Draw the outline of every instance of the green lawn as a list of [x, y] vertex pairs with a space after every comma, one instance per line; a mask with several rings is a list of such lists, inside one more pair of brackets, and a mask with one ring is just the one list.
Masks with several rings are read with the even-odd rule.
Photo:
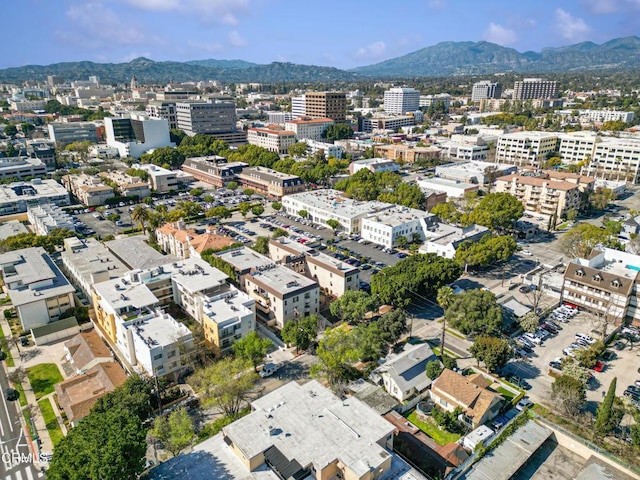
[[497, 388], [497, 393], [501, 394], [505, 399], [507, 402], [511, 402], [516, 395], [508, 390], [502, 387], [498, 387], [500, 388]]
[[[3, 350], [6, 355], [6, 363], [8, 367], [14, 367], [15, 365], [12, 355], [8, 346], [5, 348], [3, 348]], [[5, 336], [5, 335], [2, 329], [0, 327], [0, 343], [4, 345], [6, 343]]]
[[415, 410], [406, 418], [427, 435], [439, 444], [444, 445], [457, 441], [461, 436], [461, 435], [448, 432], [438, 427], [437, 425], [425, 422], [418, 419], [416, 411]]
[[27, 405], [27, 401], [25, 393], [22, 384], [16, 383], [14, 386], [15, 390], [18, 391], [19, 397], [19, 403], [21, 407], [23, 407]]
[[38, 399], [54, 391], [54, 384], [62, 381], [63, 379], [57, 365], [51, 363], [49, 364], [40, 364], [27, 368], [27, 374], [37, 400]]
[[61, 441], [64, 436], [57, 419], [50, 401], [48, 398], [38, 401], [38, 405], [40, 409], [48, 431], [53, 444], [56, 445]]

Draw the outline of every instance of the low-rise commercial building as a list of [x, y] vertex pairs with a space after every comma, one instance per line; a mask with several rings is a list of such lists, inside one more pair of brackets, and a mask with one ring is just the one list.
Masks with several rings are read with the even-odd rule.
[[29, 233], [29, 231], [21, 221], [17, 220], [9, 220], [11, 221], [4, 222], [0, 224], [0, 241], [5, 239], [16, 235]]
[[307, 211], [309, 220], [329, 227], [327, 221], [331, 219], [338, 221], [341, 226], [337, 227], [349, 234], [356, 234], [361, 232], [361, 219], [369, 214], [381, 211], [390, 208], [392, 204], [374, 201], [366, 202], [349, 199], [340, 191], [329, 189], [322, 189], [284, 196], [282, 200], [283, 211], [291, 215], [298, 215], [299, 211], [303, 210]]
[[182, 170], [191, 175], [196, 179], [220, 188], [224, 187], [229, 183], [236, 180], [236, 175], [249, 165], [243, 162], [226, 162], [226, 158], [218, 156], [206, 156], [204, 157], [191, 157], [187, 158], [182, 166]]
[[82, 203], [87, 206], [97, 206], [104, 205], [107, 200], [116, 197], [113, 188], [103, 183], [101, 178], [84, 174], [71, 175], [69, 174], [62, 178], [63, 185]]
[[131, 167], [145, 171], [148, 175], [148, 181], [152, 190], [158, 193], [165, 193], [173, 191], [178, 188], [178, 180], [175, 172], [169, 170], [162, 167], [151, 164], [135, 164]]
[[442, 152], [440, 148], [434, 146], [424, 147], [402, 144], [393, 144], [389, 145], [374, 145], [374, 155], [379, 158], [384, 158], [403, 163], [412, 163], [419, 161], [435, 160], [440, 159]]
[[272, 259], [317, 282], [324, 293], [335, 297], [340, 297], [348, 290], [356, 290], [360, 289], [359, 280], [359, 268], [354, 267], [347, 263], [285, 237], [269, 240], [269, 254]]
[[486, 227], [478, 225], [473, 225], [466, 227], [459, 227], [443, 223], [435, 223], [430, 225], [426, 233], [427, 239], [419, 249], [419, 253], [434, 253], [439, 256], [451, 259], [455, 257], [456, 249], [464, 242], [477, 242], [485, 235], [490, 233]]
[[34, 139], [30, 140], [27, 140], [27, 155], [32, 158], [42, 161], [45, 165], [47, 171], [54, 171], [56, 168], [56, 161], [55, 142], [44, 139]]
[[361, 233], [362, 238], [377, 244], [390, 248], [400, 245], [424, 240], [429, 228], [435, 225], [437, 220], [435, 216], [424, 211], [396, 205], [384, 210], [365, 216], [361, 222]]
[[51, 204], [59, 206], [70, 205], [69, 194], [65, 188], [54, 180], [50, 179], [43, 180], [39, 179], [34, 179], [29, 182], [16, 182], [9, 184], [4, 184], [0, 185], [0, 215], [8, 215], [27, 212], [29, 205], [46, 204]]
[[61, 315], [75, 306], [74, 294], [75, 290], [42, 247], [34, 247], [8, 252], [0, 255], [0, 266], [5, 289], [12, 303], [15, 307], [24, 330], [28, 330], [60, 319]]
[[21, 157], [11, 157], [9, 158], [0, 158], [0, 179], [11, 178], [18, 180], [21, 180], [28, 177], [39, 177], [47, 175], [47, 167], [44, 162], [37, 158]]
[[287, 154], [290, 146], [296, 143], [296, 136], [294, 132], [272, 126], [265, 128], [249, 128], [247, 131], [247, 140], [249, 144], [261, 147], [271, 152], [274, 152], [280, 154]]
[[333, 119], [324, 117], [326, 118], [299, 118], [295, 120], [290, 120], [286, 122], [284, 128], [288, 131], [292, 131], [298, 140], [302, 142], [302, 139], [310, 139], [316, 141], [321, 141], [323, 134], [329, 126], [335, 123]]
[[261, 194], [269, 198], [279, 200], [284, 196], [304, 191], [305, 187], [304, 183], [299, 176], [282, 173], [265, 167], [246, 167], [239, 173], [235, 175], [237, 179], [243, 187], [253, 189], [256, 193]]
[[74, 231], [75, 227], [71, 216], [56, 207], [49, 204], [41, 204], [28, 207], [27, 216], [29, 221], [33, 227], [36, 234], [42, 236], [47, 236], [53, 229], [66, 229]]
[[299, 141], [305, 143], [307, 146], [307, 154], [314, 156], [321, 151], [324, 153], [325, 158], [334, 158], [339, 159], [343, 158], [344, 154], [344, 150], [342, 146], [306, 138], [300, 138]]
[[91, 122], [65, 122], [50, 122], [47, 126], [49, 134], [49, 138], [55, 142], [59, 146], [63, 146], [75, 142], [87, 141], [93, 143], [97, 143], [98, 139], [97, 128], [95, 124]]
[[434, 191], [446, 193], [447, 197], [452, 198], [462, 198], [465, 194], [479, 190], [479, 185], [475, 184], [467, 183], [456, 180], [452, 180], [435, 177], [433, 178], [425, 178], [418, 180], [417, 185], [423, 190]]
[[349, 173], [352, 175], [363, 169], [368, 169], [371, 173], [386, 172], [397, 172], [400, 170], [400, 166], [393, 161], [380, 158], [372, 158], [370, 159], [365, 159], [354, 161], [349, 164]]
[[415, 126], [415, 118], [411, 115], [396, 115], [394, 116], [374, 116], [370, 118], [364, 117], [361, 119], [362, 124], [361, 131], [369, 133], [377, 131], [395, 131], [403, 127]]
[[517, 172], [517, 167], [514, 165], [477, 161], [469, 161], [467, 162], [459, 162], [436, 166], [436, 175], [440, 178], [459, 181], [472, 184], [484, 185], [495, 181], [498, 177], [502, 177]]

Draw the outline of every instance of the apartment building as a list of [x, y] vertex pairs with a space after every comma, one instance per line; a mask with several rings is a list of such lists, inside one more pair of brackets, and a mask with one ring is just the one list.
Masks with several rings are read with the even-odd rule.
[[227, 163], [225, 157], [215, 156], [206, 156], [204, 157], [190, 157], [186, 159], [182, 166], [182, 171], [191, 175], [196, 179], [210, 184], [220, 188], [224, 187], [229, 183], [236, 180], [236, 175], [249, 165], [243, 162], [231, 162]]
[[413, 163], [417, 161], [430, 160], [436, 160], [440, 158], [442, 150], [439, 148], [434, 146], [426, 147], [419, 147], [411, 145], [401, 144], [394, 144], [390, 145], [373, 145], [375, 157], [388, 159], [403, 163]]
[[118, 149], [121, 158], [131, 157], [138, 158], [143, 154], [150, 150], [157, 148], [175, 146], [170, 140], [168, 121], [164, 119], [154, 118], [144, 114], [138, 114], [132, 113], [127, 117], [120, 118], [106, 117], [104, 118], [107, 145]]
[[[291, 382], [252, 402], [250, 414], [223, 428], [221, 444], [229, 446], [233, 458], [241, 463], [242, 467], [235, 469], [234, 478], [249, 478], [250, 472], [257, 470], [267, 478], [315, 478], [319, 480], [343, 479], [358, 480], [371, 480], [375, 478], [386, 478], [398, 460], [392, 452], [395, 427], [363, 402], [354, 397], [345, 402], [317, 381], [313, 380], [302, 386]], [[406, 478], [422, 479], [421, 475], [405, 465], [396, 471], [408, 472]]]
[[296, 138], [300, 141], [303, 139], [309, 139], [317, 141], [322, 141], [322, 135], [330, 125], [335, 123], [333, 119], [329, 118], [314, 118], [305, 117], [287, 121], [284, 126], [285, 130], [294, 132]]
[[37, 158], [21, 157], [11, 157], [7, 158], [0, 158], [0, 179], [11, 178], [19, 180], [29, 177], [41, 177], [47, 175], [47, 167], [45, 163]]
[[349, 199], [340, 191], [331, 189], [321, 189], [284, 196], [282, 200], [283, 211], [291, 215], [298, 215], [299, 210], [306, 210], [308, 214], [308, 219], [315, 223], [321, 224], [331, 228], [326, 224], [329, 219], [337, 220], [340, 224], [339, 229], [349, 234], [358, 234], [361, 230], [361, 220], [367, 215], [391, 208], [392, 204], [374, 201], [366, 202]]
[[401, 115], [410, 112], [414, 112], [419, 109], [420, 103], [420, 92], [413, 88], [392, 88], [384, 92], [384, 100], [383, 107], [385, 111], [390, 114], [397, 114]]
[[55, 142], [57, 146], [63, 146], [75, 142], [87, 141], [93, 143], [97, 143], [98, 140], [97, 129], [95, 124], [91, 122], [51, 122], [47, 125], [49, 136], [49, 138]]
[[520, 166], [531, 166], [539, 168], [544, 164], [549, 154], [554, 154], [557, 150], [557, 134], [537, 131], [525, 131], [501, 135], [496, 146], [496, 161], [499, 162], [513, 164]]
[[361, 125], [360, 130], [367, 133], [370, 133], [378, 131], [385, 131], [389, 130], [394, 132], [400, 128], [414, 126], [415, 124], [415, 120], [414, 116], [408, 115], [397, 115], [393, 116], [389, 115], [375, 115], [371, 118], [363, 117], [361, 119]]
[[544, 99], [552, 99], [557, 98], [557, 85], [556, 81], [544, 80], [540, 78], [525, 78], [521, 81], [516, 81], [514, 84], [513, 100]]
[[292, 105], [292, 109], [291, 114], [292, 118], [300, 118], [306, 116], [306, 109], [305, 94], [300, 96], [296, 96], [291, 98]]
[[56, 169], [56, 163], [55, 142], [44, 139], [34, 139], [32, 140], [27, 140], [26, 147], [26, 153], [31, 158], [40, 160], [45, 166], [47, 171], [52, 171]]
[[73, 175], [65, 175], [62, 180], [63, 185], [83, 204], [90, 207], [104, 205], [107, 199], [114, 198], [115, 194], [113, 188], [103, 183], [101, 177], [91, 176], [84, 174], [75, 174]]
[[52, 179], [48, 179], [42, 180], [37, 178], [27, 182], [17, 182], [0, 185], [0, 215], [9, 215], [19, 213], [25, 213], [30, 205], [45, 204], [50, 204], [59, 206], [70, 205], [69, 194], [64, 187]]
[[342, 92], [331, 92], [325, 91], [323, 92], [306, 92], [304, 97], [305, 99], [305, 115], [314, 118], [329, 118], [337, 122], [346, 122], [346, 93]]
[[148, 182], [154, 192], [161, 193], [165, 193], [173, 191], [178, 188], [178, 180], [175, 172], [153, 164], [133, 164], [132, 167], [145, 171], [148, 175]]
[[92, 285], [102, 282], [122, 277], [130, 269], [120, 261], [100, 242], [94, 238], [80, 239], [76, 237], [70, 237], [64, 240], [64, 250], [61, 255], [64, 272], [71, 282], [79, 288], [86, 299], [92, 299]]
[[236, 174], [236, 178], [244, 188], [251, 188], [257, 193], [264, 195], [269, 198], [280, 200], [283, 196], [306, 190], [304, 183], [299, 176], [282, 173], [265, 167], [256, 167], [249, 167], [243, 168], [241, 172]]
[[333, 158], [340, 159], [344, 157], [344, 150], [342, 146], [324, 142], [314, 140], [306, 138], [300, 138], [299, 141], [304, 142], [307, 146], [307, 154], [312, 155], [312, 156], [321, 151], [324, 153], [325, 158]]
[[236, 278], [239, 284], [243, 284], [242, 277], [248, 274], [252, 271], [267, 266], [272, 265], [274, 262], [270, 258], [259, 253], [252, 249], [243, 247], [238, 247], [240, 248], [231, 249], [215, 253], [217, 256], [233, 267], [236, 273]]
[[361, 222], [361, 234], [362, 238], [377, 244], [390, 248], [397, 246], [400, 238], [406, 239], [406, 243], [410, 243], [414, 241], [423, 241], [426, 237], [426, 233], [431, 225], [435, 224], [437, 220], [435, 216], [424, 211], [400, 206], [391, 206], [393, 207], [365, 216]]
[[179, 221], [174, 223], [168, 223], [156, 229], [156, 233], [157, 243], [163, 251], [182, 259], [186, 259], [192, 257], [199, 257], [202, 252], [207, 249], [219, 250], [232, 245], [234, 241], [231, 237], [219, 235], [209, 232], [199, 234], [193, 229], [186, 229], [183, 221]]
[[436, 166], [435, 172], [437, 177], [446, 179], [459, 181], [472, 184], [484, 185], [494, 180], [498, 177], [509, 175], [517, 172], [517, 167], [514, 165], [502, 164], [478, 161], [469, 161], [467, 162], [459, 162]]
[[150, 118], [163, 119], [168, 122], [169, 129], [178, 129], [176, 109], [176, 101], [151, 100], [146, 107], [146, 113]]
[[0, 255], [0, 266], [2, 278], [7, 293], [18, 314], [23, 330], [29, 330], [59, 320], [61, 315], [75, 306], [74, 294], [75, 290], [42, 247], [34, 247], [11, 251]]
[[578, 185], [567, 181], [559, 181], [543, 177], [536, 177], [513, 174], [496, 179], [496, 192], [508, 192], [522, 202], [525, 211], [541, 213], [560, 219], [566, 215], [567, 210], [572, 209], [579, 210], [584, 202]]
[[113, 181], [118, 185], [119, 195], [125, 197], [133, 197], [141, 199], [151, 195], [151, 190], [148, 181], [142, 181], [138, 176], [132, 176], [117, 170], [110, 170], [112, 171], [102, 172], [98, 175], [103, 179]]
[[587, 175], [606, 180], [630, 182], [636, 184], [640, 183], [640, 139], [636, 138], [603, 138], [594, 145], [594, 151], [590, 161], [582, 171]]
[[207, 134], [233, 145], [246, 144], [246, 134], [236, 128], [236, 107], [234, 99], [224, 98], [211, 98], [207, 100], [184, 100], [176, 103], [176, 109], [177, 127], [190, 136], [198, 134]]
[[499, 99], [502, 94], [502, 85], [496, 82], [492, 82], [488, 80], [484, 80], [479, 82], [474, 83], [472, 88], [471, 101], [474, 102], [479, 102], [486, 99]]
[[67, 229], [71, 231], [75, 231], [75, 226], [71, 216], [64, 212], [54, 205], [46, 204], [35, 205], [29, 206], [27, 212], [27, 217], [36, 234], [42, 236], [47, 236], [52, 230], [59, 229]]
[[437, 104], [441, 102], [447, 112], [451, 105], [452, 98], [450, 94], [444, 93], [429, 95], [420, 95], [419, 106], [422, 107], [429, 107]]
[[382, 158], [372, 158], [368, 159], [364, 159], [354, 161], [349, 164], [349, 174], [353, 175], [359, 171], [364, 169], [368, 170], [372, 173], [385, 172], [397, 172], [400, 170], [400, 166], [393, 161]]
[[630, 323], [636, 326], [640, 325], [640, 311], [638, 304], [640, 285], [638, 274], [640, 270], [640, 256], [629, 253], [607, 248], [598, 247], [586, 258], [576, 258], [570, 261], [565, 270], [561, 297], [561, 301], [575, 305], [593, 314], [595, 318], [596, 327], [602, 331], [605, 321], [608, 328], [605, 334], [610, 334], [617, 325]]
[[295, 132], [285, 130], [275, 126], [270, 126], [266, 128], [249, 128], [247, 132], [247, 140], [249, 144], [259, 146], [271, 152], [274, 152], [280, 154], [287, 154], [290, 146], [296, 143], [296, 136]]
[[603, 123], [609, 121], [621, 121], [627, 123], [634, 121], [634, 111], [601, 110], [580, 109], [579, 112], [580, 117], [595, 123]]
[[269, 239], [269, 255], [276, 262], [281, 263], [293, 270], [317, 282], [324, 293], [334, 297], [340, 297], [348, 290], [359, 290], [359, 269], [333, 257], [318, 251], [313, 248], [294, 241], [286, 237], [281, 237], [276, 239]]

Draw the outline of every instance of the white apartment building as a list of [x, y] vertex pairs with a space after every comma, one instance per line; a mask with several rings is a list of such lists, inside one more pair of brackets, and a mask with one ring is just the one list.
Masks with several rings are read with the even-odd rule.
[[365, 159], [353, 161], [349, 165], [349, 171], [350, 175], [353, 175], [359, 171], [364, 169], [368, 170], [372, 173], [385, 172], [397, 172], [400, 170], [400, 166], [393, 161], [383, 158], [371, 158], [369, 159]]
[[159, 166], [151, 164], [133, 164], [131, 167], [143, 170], [149, 175], [149, 183], [153, 191], [160, 193], [166, 193], [177, 189], [178, 185], [178, 181], [175, 172], [169, 170]]
[[54, 205], [46, 204], [28, 206], [27, 217], [34, 229], [36, 235], [47, 236], [53, 229], [67, 229], [75, 232], [75, 227], [71, 216], [61, 210]]
[[537, 131], [523, 131], [501, 135], [496, 146], [496, 161], [504, 163], [514, 164], [520, 166], [529, 166], [540, 167], [547, 160], [547, 155], [557, 151], [557, 134]]
[[309, 139], [317, 141], [321, 141], [323, 132], [331, 125], [335, 123], [333, 119], [329, 118], [307, 118], [298, 118], [285, 122], [285, 130], [294, 132], [298, 141], [303, 141], [300, 139]]
[[502, 88], [501, 84], [496, 82], [492, 82], [488, 80], [484, 80], [479, 82], [474, 83], [472, 88], [471, 101], [474, 102], [479, 102], [485, 99], [500, 99], [502, 92]]
[[23, 157], [13, 157], [9, 158], [0, 158], [0, 179], [8, 178], [21, 179], [28, 177], [39, 177], [47, 175], [47, 168], [45, 163], [41, 160], [37, 158]]
[[170, 140], [168, 121], [164, 119], [152, 118], [145, 114], [141, 114], [131, 113], [128, 118], [121, 118], [105, 117], [105, 128], [107, 145], [118, 149], [121, 158], [129, 157], [138, 158], [143, 154], [150, 150], [157, 148], [175, 146]]
[[310, 315], [319, 313], [319, 288], [318, 283], [282, 265], [271, 264], [254, 270], [248, 274], [243, 276], [242, 281], [243, 289], [256, 301], [256, 310], [270, 323], [281, 329], [286, 322]]
[[70, 204], [68, 191], [61, 185], [53, 179], [48, 179], [42, 180], [37, 178], [27, 182], [16, 182], [9, 184], [4, 184], [0, 185], [0, 215], [8, 215], [26, 212], [29, 205], [33, 205], [41, 203], [48, 203], [61, 206]]
[[0, 255], [0, 268], [6, 291], [16, 309], [23, 329], [28, 330], [59, 320], [61, 315], [68, 310], [75, 307], [74, 294], [75, 290], [42, 247], [34, 247], [12, 251]]
[[171, 315], [160, 310], [155, 310], [117, 324], [117, 336], [116, 347], [123, 355], [136, 372], [152, 376], [163, 376], [177, 373], [186, 366], [183, 358], [184, 352], [194, 349], [192, 333], [185, 325], [176, 321]]
[[314, 140], [306, 138], [299, 139], [299, 141], [307, 144], [307, 153], [311, 155], [315, 155], [318, 151], [323, 151], [325, 155], [325, 158], [334, 158], [339, 159], [343, 158], [344, 154], [344, 150], [342, 146], [324, 142]]
[[583, 109], [579, 111], [579, 115], [592, 122], [599, 123], [603, 123], [609, 121], [621, 121], [627, 123], [633, 122], [634, 117], [634, 112], [630, 111], [602, 110], [595, 110]]
[[298, 215], [299, 210], [307, 210], [309, 219], [315, 223], [319, 223], [328, 227], [326, 222], [330, 219], [337, 220], [340, 224], [339, 229], [349, 234], [358, 234], [361, 230], [361, 219], [369, 214], [385, 210], [394, 205], [376, 201], [366, 202], [349, 199], [340, 191], [331, 189], [319, 189], [321, 190], [310, 191], [287, 195], [282, 198], [282, 205], [285, 212], [292, 215]]
[[421, 95], [419, 98], [419, 107], [428, 107], [437, 104], [438, 102], [442, 102], [446, 110], [450, 109], [452, 99], [451, 95], [446, 93], [440, 93], [442, 94], [428, 95]]
[[386, 112], [392, 114], [404, 114], [410, 112], [414, 112], [419, 109], [420, 103], [420, 92], [413, 88], [392, 88], [384, 92], [384, 105], [383, 107]]
[[296, 134], [292, 131], [283, 130], [279, 128], [249, 128], [247, 132], [247, 140], [249, 144], [259, 146], [271, 152], [274, 152], [280, 154], [287, 154], [290, 146], [296, 143]]
[[359, 268], [354, 267], [349, 264], [308, 246], [296, 242], [286, 237], [281, 237], [276, 239], [269, 239], [269, 255], [276, 262], [281, 263], [295, 271], [317, 282], [324, 293], [336, 297], [340, 297], [348, 290], [359, 290]]
[[291, 113], [293, 118], [300, 118], [306, 116], [306, 99], [304, 93], [303, 95], [294, 97], [291, 98], [292, 107], [292, 111]]
[[406, 239], [408, 244], [413, 241], [424, 240], [429, 227], [436, 222], [436, 217], [424, 211], [400, 206], [395, 206], [388, 209], [375, 213], [369, 215], [363, 218], [361, 224], [361, 234], [362, 238], [390, 249], [398, 245], [398, 240], [402, 237]]
[[291, 112], [271, 111], [267, 111], [267, 120], [268, 124], [272, 124], [283, 125], [287, 122], [292, 120], [293, 116]]
[[630, 182], [635, 184], [640, 183], [640, 138], [625, 138], [603, 137], [600, 142], [595, 143], [594, 151], [590, 161], [583, 170], [584, 174], [607, 180], [621, 181]]

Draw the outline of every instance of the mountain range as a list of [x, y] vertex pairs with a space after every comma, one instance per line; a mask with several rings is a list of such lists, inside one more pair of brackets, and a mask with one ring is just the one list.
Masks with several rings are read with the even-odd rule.
[[141, 83], [165, 83], [171, 80], [178, 82], [214, 79], [227, 82], [333, 82], [363, 80], [369, 78], [397, 78], [466, 75], [481, 75], [504, 72], [525, 73], [544, 73], [578, 71], [598, 71], [640, 68], [640, 37], [634, 36], [614, 39], [599, 45], [592, 42], [587, 42], [556, 48], [545, 48], [540, 52], [519, 52], [514, 49], [483, 41], [477, 42], [442, 42], [402, 56], [371, 65], [359, 67], [348, 71], [329, 67], [277, 62], [263, 65], [239, 60], [221, 60], [209, 59], [184, 62], [166, 61], [158, 62], [142, 57], [125, 63], [105, 64], [86, 61], [58, 63], [45, 66], [31, 65], [0, 70], [0, 82], [17, 83], [28, 79], [45, 80], [48, 75], [59, 75], [69, 80], [84, 79], [91, 75], [98, 75], [103, 82], [128, 82], [134, 74]]

